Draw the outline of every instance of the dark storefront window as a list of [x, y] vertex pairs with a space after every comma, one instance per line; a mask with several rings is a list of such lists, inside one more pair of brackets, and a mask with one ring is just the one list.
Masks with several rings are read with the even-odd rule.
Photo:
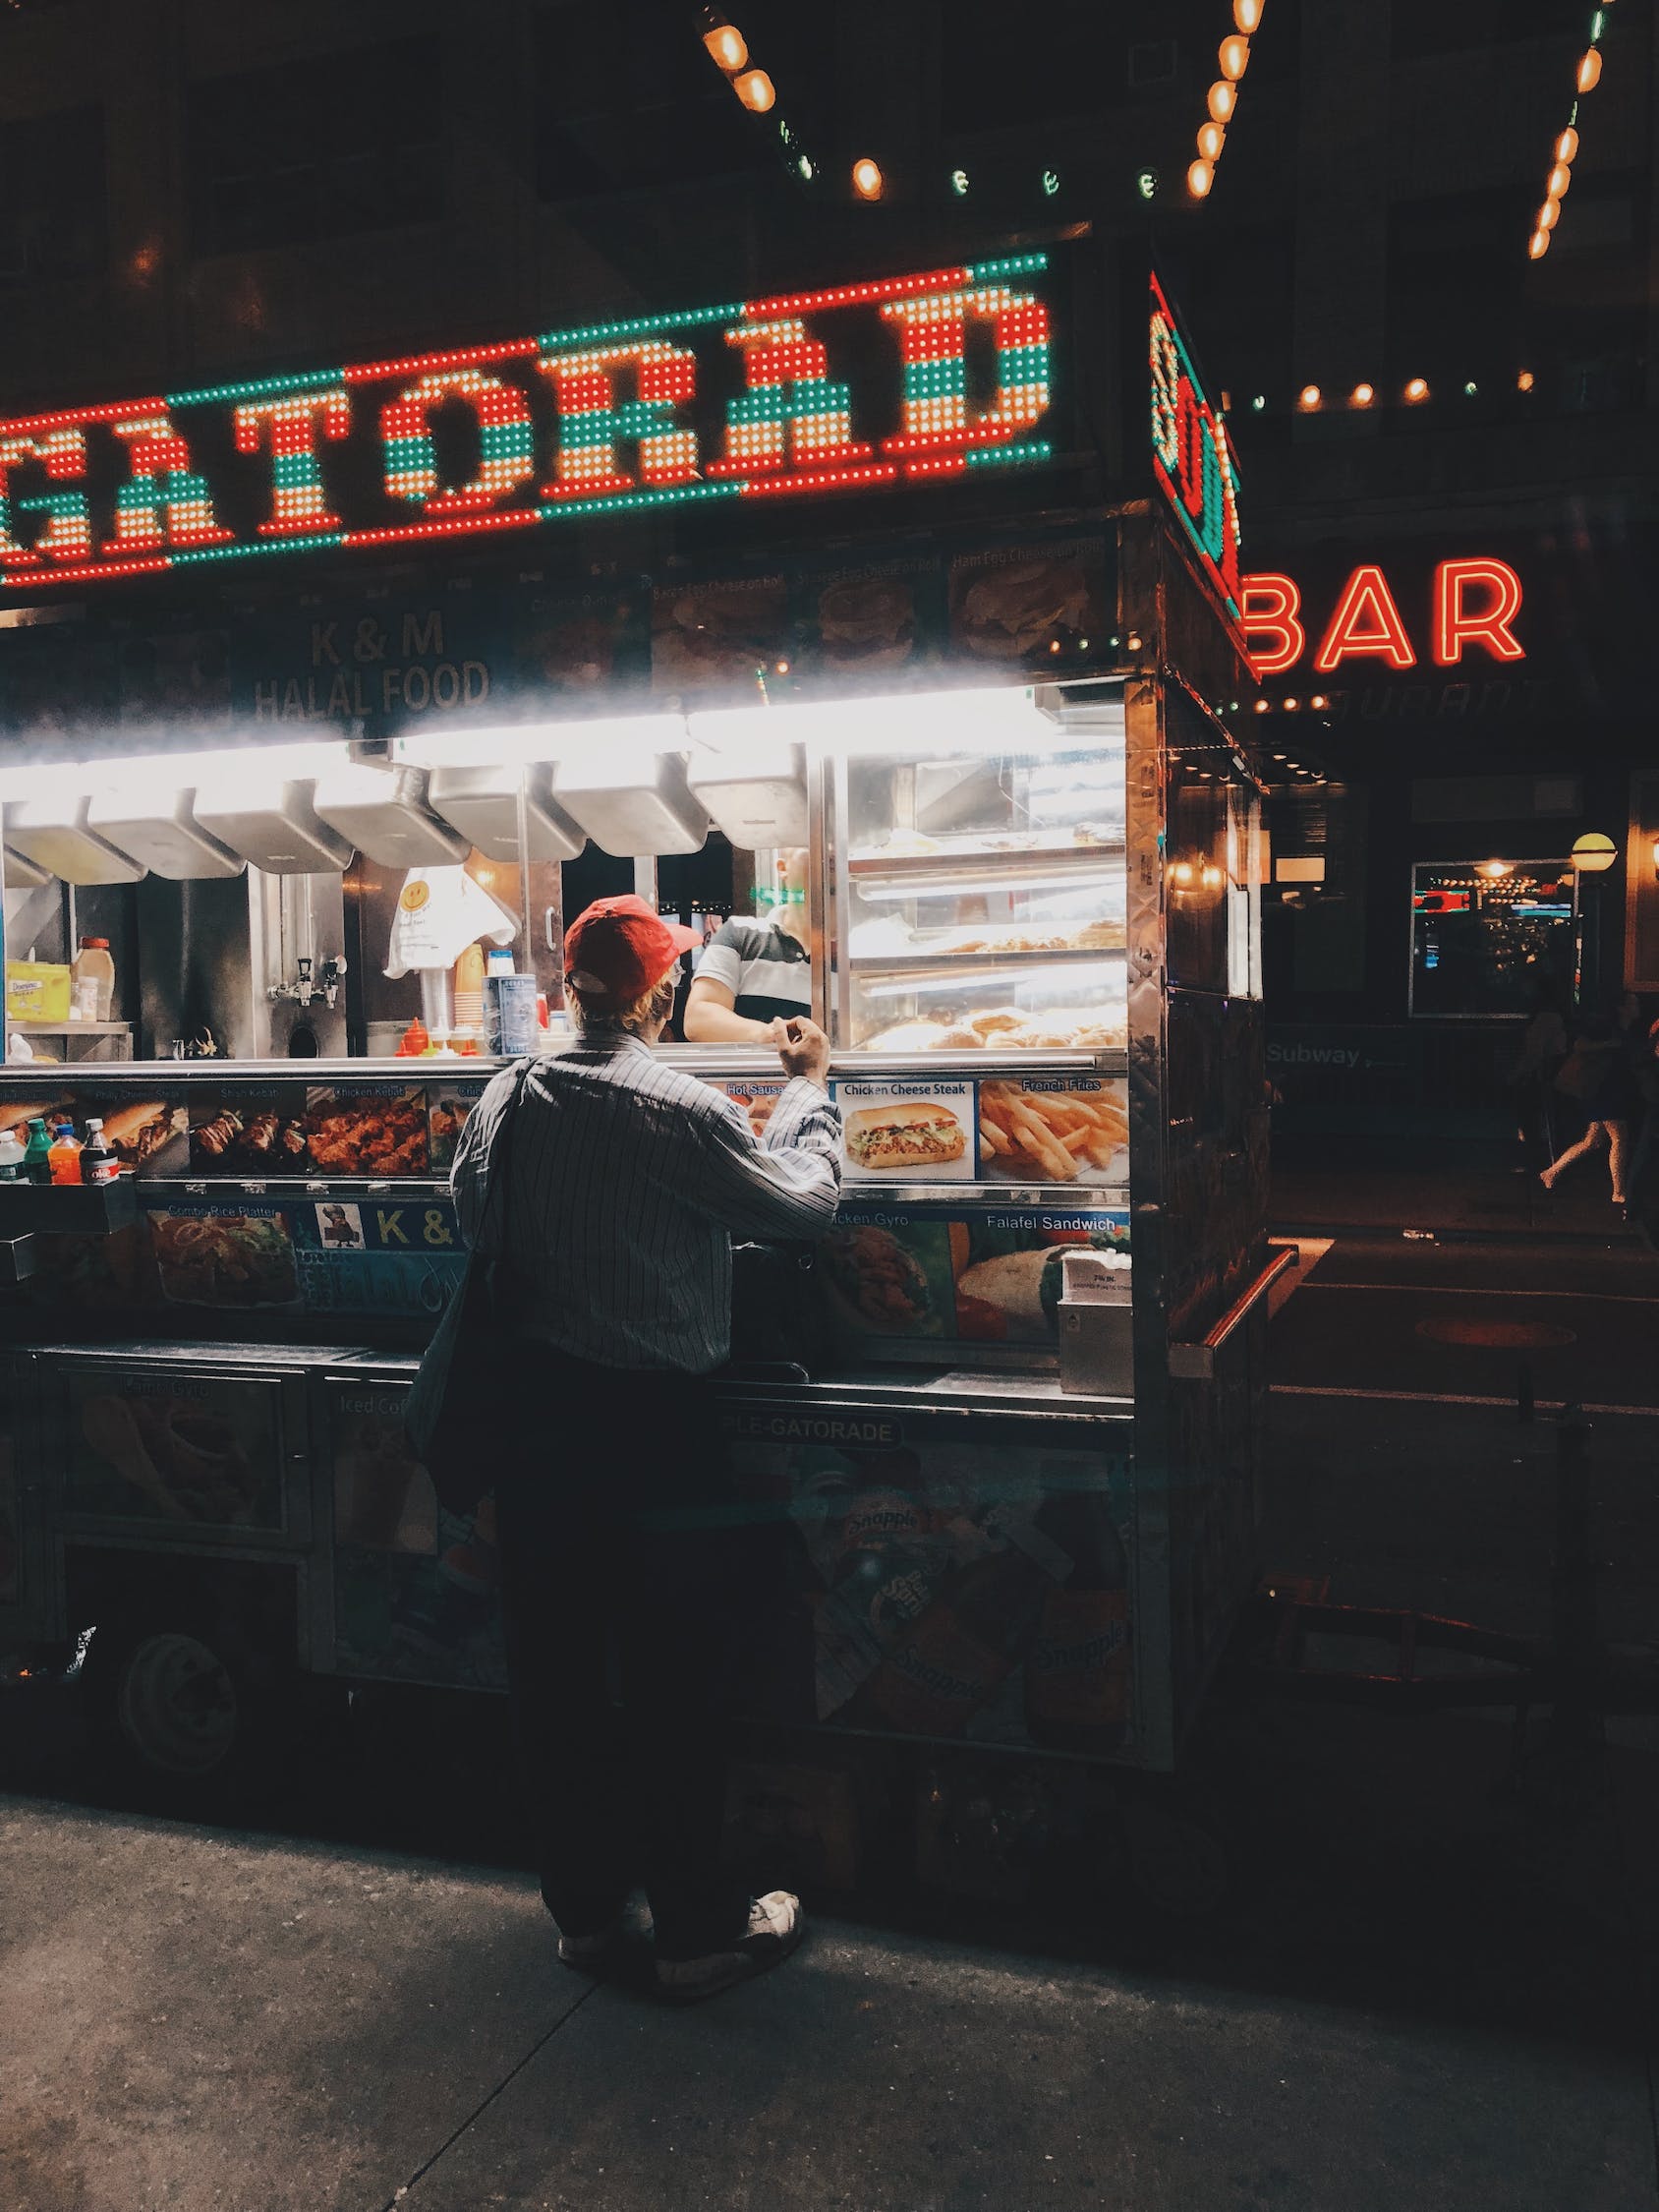
[[415, 37], [196, 83], [187, 93], [187, 149], [194, 250], [202, 254], [249, 251], [436, 219], [443, 213], [441, 46], [436, 37]]
[[1521, 1016], [1532, 1011], [1545, 991], [1564, 1009], [1572, 1000], [1574, 968], [1575, 913], [1573, 873], [1569, 860], [1420, 862], [1412, 870], [1410, 1012], [1414, 1018], [1488, 1019]]
[[77, 277], [96, 273], [104, 263], [106, 191], [103, 117], [99, 108], [88, 107], [46, 116], [18, 119], [0, 124], [0, 287], [58, 277]]

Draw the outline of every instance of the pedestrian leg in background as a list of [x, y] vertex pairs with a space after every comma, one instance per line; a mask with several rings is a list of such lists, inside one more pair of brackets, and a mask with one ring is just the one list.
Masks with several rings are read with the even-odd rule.
[[1630, 1152], [1630, 1123], [1624, 1120], [1613, 1120], [1602, 1125], [1608, 1133], [1613, 1202], [1621, 1207], [1627, 1204], [1632, 1184], [1628, 1177], [1628, 1164]]
[[1578, 1161], [1599, 1149], [1608, 1141], [1607, 1129], [1601, 1122], [1592, 1122], [1583, 1137], [1557, 1157], [1552, 1166], [1541, 1173], [1539, 1179], [1546, 1190], [1552, 1189], [1564, 1172]]

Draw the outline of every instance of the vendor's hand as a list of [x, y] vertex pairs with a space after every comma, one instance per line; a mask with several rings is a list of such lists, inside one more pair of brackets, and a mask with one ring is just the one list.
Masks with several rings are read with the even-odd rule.
[[787, 1076], [805, 1077], [822, 1088], [827, 1086], [830, 1047], [826, 1034], [814, 1021], [803, 1016], [782, 1020], [784, 1038], [778, 1047], [780, 1061]]

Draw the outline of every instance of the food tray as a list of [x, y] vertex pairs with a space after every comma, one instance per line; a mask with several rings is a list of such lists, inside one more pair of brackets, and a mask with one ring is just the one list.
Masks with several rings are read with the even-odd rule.
[[998, 972], [1011, 966], [1027, 968], [1035, 965], [1098, 964], [1126, 959], [1126, 948], [1119, 946], [997, 953], [968, 952], [950, 953], [945, 951], [900, 955], [844, 956], [846, 966], [866, 979], [876, 974], [921, 974], [931, 970], [955, 982], [970, 979], [970, 971]]

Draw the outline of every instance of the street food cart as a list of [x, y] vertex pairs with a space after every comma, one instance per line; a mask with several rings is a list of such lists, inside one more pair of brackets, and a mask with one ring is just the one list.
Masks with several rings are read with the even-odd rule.
[[[804, 847], [810, 988], [848, 1130], [842, 1206], [809, 1275], [830, 1325], [824, 1349], [743, 1341], [721, 1385], [733, 1459], [756, 1512], [783, 1524], [811, 1653], [749, 1679], [750, 1703], [804, 1727], [1049, 1752], [1168, 1771], [1257, 1565], [1267, 1245], [1257, 931], [1258, 787], [1240, 740], [1235, 486], [1226, 435], [1158, 280], [1082, 238], [964, 265], [0, 425], [0, 714], [8, 982], [0, 1124], [100, 1118], [124, 1172], [101, 1189], [0, 1184], [7, 1411], [0, 1480], [0, 1650], [70, 1644], [85, 1631], [126, 1744], [154, 1770], [194, 1779], [225, 1765], [274, 1675], [500, 1687], [493, 1516], [450, 1517], [403, 1440], [400, 1412], [419, 1351], [463, 1266], [446, 1169], [499, 1048], [561, 1050], [560, 918], [600, 892], [636, 888], [712, 934]], [[781, 1080], [764, 1051], [663, 1044], [762, 1126]], [[83, 935], [106, 939], [116, 973], [108, 1019], [40, 1010], [39, 972], [71, 968]]]

